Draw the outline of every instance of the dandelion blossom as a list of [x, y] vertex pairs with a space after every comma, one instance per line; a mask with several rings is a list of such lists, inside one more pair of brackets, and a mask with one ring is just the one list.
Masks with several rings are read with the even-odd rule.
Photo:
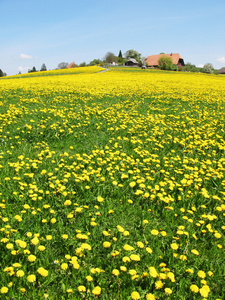
[[8, 292], [8, 288], [6, 287], [2, 287], [0, 291], [2, 295], [3, 294], [9, 293]]
[[140, 298], [140, 294], [137, 292], [135, 291], [131, 293], [131, 298], [134, 300], [139, 300]]
[[34, 274], [30, 274], [32, 275], [27, 276], [27, 281], [31, 283], [35, 282], [36, 280], [36, 276]]
[[101, 291], [101, 287], [97, 286], [92, 290], [92, 294], [96, 295], [96, 296], [100, 295]]
[[154, 228], [151, 232], [151, 234], [155, 236], [159, 234], [159, 231], [155, 229]]
[[154, 295], [155, 294], [149, 293], [146, 295], [146, 300], [155, 300], [156, 299]]

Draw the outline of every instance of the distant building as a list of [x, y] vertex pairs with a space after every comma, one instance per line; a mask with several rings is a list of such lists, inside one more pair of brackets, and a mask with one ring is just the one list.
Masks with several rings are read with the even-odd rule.
[[177, 53], [173, 53], [169, 54], [165, 54], [153, 55], [147, 57], [145, 64], [149, 67], [158, 67], [158, 61], [161, 56], [166, 56], [171, 58], [173, 62], [173, 64], [178, 65], [176, 66], [180, 67], [185, 65], [184, 62], [183, 58]]
[[78, 66], [73, 62], [69, 64], [67, 68], [74, 68]]
[[139, 65], [138, 61], [133, 58], [129, 58], [125, 63], [125, 66], [138, 66]]
[[115, 66], [119, 65], [115, 62], [111, 62], [113, 63], [110, 63], [110, 65]]
[[221, 69], [217, 71], [221, 74], [225, 74], [225, 68], [221, 68]]

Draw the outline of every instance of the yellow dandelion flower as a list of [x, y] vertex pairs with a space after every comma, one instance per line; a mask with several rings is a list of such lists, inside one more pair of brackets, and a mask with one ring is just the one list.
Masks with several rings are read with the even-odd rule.
[[0, 291], [2, 295], [3, 294], [9, 293], [8, 292], [8, 288], [6, 287], [2, 287]]
[[125, 236], [129, 236], [130, 235], [129, 231], [124, 231], [123, 234]]
[[82, 285], [80, 286], [78, 286], [78, 291], [81, 292], [86, 292], [86, 287]]
[[133, 247], [127, 244], [125, 245], [124, 245], [123, 249], [126, 251], [132, 251], [135, 249]]
[[169, 288], [165, 288], [164, 290], [166, 294], [172, 294], [172, 290]]
[[30, 254], [27, 258], [29, 262], [34, 262], [36, 260], [36, 256], [31, 254], [31, 256]]
[[154, 278], [156, 278], [158, 275], [158, 273], [154, 267], [149, 267], [150, 276]]
[[57, 220], [54, 218], [53, 218], [50, 220], [52, 224], [55, 224]]
[[31, 243], [34, 245], [37, 245], [39, 243], [39, 239], [37, 237], [33, 237], [35, 238], [31, 239]]
[[23, 277], [25, 273], [24, 272], [23, 270], [19, 270], [16, 272], [16, 276], [19, 277]]
[[98, 196], [97, 199], [98, 202], [100, 203], [104, 201], [104, 200], [105, 199], [100, 196]]
[[92, 291], [92, 295], [93, 293], [96, 297], [97, 296], [101, 294], [101, 287], [100, 286], [96, 286]]
[[144, 244], [141, 242], [137, 242], [137, 246], [140, 248], [144, 248]]
[[131, 293], [131, 299], [135, 300], [139, 300], [141, 298], [139, 293], [136, 291], [135, 291]]
[[192, 249], [191, 252], [196, 255], [199, 255], [199, 253], [196, 249]]
[[45, 246], [41, 245], [39, 246], [38, 247], [39, 252], [40, 251], [44, 251], [45, 250]]
[[203, 287], [199, 289], [199, 291], [202, 297], [206, 297], [207, 298], [209, 293], [207, 289]]
[[116, 276], [118, 276], [120, 274], [119, 270], [115, 269], [113, 269], [112, 274]]
[[130, 188], [131, 186], [133, 188], [136, 184], [136, 182], [130, 182], [129, 186], [130, 184]]
[[13, 249], [14, 245], [12, 243], [8, 243], [7, 245], [6, 243], [6, 248], [10, 250], [11, 249]]
[[66, 234], [64, 234], [63, 233], [62, 238], [66, 240], [67, 238], [68, 240], [68, 235]]
[[43, 277], [47, 277], [48, 275], [48, 271], [42, 267], [38, 268], [37, 272]]
[[87, 277], [86, 275], [86, 280], [89, 282], [93, 281], [93, 277], [89, 275]]
[[206, 273], [204, 271], [200, 270], [200, 272], [199, 270], [197, 274], [200, 278], [204, 279], [206, 277]]
[[66, 263], [62, 263], [61, 265], [61, 269], [64, 270], [68, 269], [68, 264]]
[[167, 236], [167, 232], [165, 231], [161, 231], [160, 233], [163, 237]]
[[150, 254], [153, 252], [151, 248], [149, 247], [148, 248], [147, 246], [146, 251]]
[[161, 289], [163, 286], [163, 282], [160, 280], [159, 280], [155, 282], [155, 285], [156, 289]]
[[70, 206], [72, 204], [71, 200], [67, 200], [64, 202], [64, 206]]
[[193, 285], [190, 286], [190, 290], [195, 293], [198, 293], [199, 291], [199, 290], [198, 286], [193, 284]]
[[111, 245], [111, 243], [106, 241], [104, 242], [103, 243], [103, 247], [105, 248], [109, 248]]
[[155, 229], [153, 229], [152, 231], [151, 229], [151, 234], [155, 236], [159, 234], [159, 231]]
[[130, 259], [133, 261], [140, 261], [140, 256], [138, 255], [132, 254], [131, 256], [130, 254]]
[[149, 293], [146, 295], [146, 300], [155, 300], [156, 299], [154, 295], [155, 294]]
[[126, 256], [124, 258], [123, 256], [123, 260], [122, 258], [123, 262], [127, 263], [125, 262], [130, 262], [130, 258]]
[[34, 274], [30, 274], [32, 275], [27, 276], [27, 281], [31, 283], [35, 282], [36, 280], [36, 276]]
[[179, 246], [177, 245], [179, 244], [173, 243], [169, 246], [174, 250], [177, 250]]

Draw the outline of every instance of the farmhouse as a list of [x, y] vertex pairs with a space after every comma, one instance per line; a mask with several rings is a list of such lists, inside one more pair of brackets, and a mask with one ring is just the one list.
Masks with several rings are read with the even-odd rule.
[[217, 71], [221, 74], [225, 74], [225, 67], [223, 68], [222, 68], [219, 70]]
[[125, 62], [125, 66], [138, 66], [138, 61], [133, 58], [130, 58]]
[[146, 61], [146, 65], [150, 67], [158, 67], [158, 61], [161, 56], [166, 56], [171, 58], [173, 62], [173, 64], [177, 65], [178, 67], [186, 65], [184, 63], [184, 62], [183, 58], [177, 53], [172, 53], [170, 54], [166, 54], [152, 55], [147, 57]]
[[73, 62], [69, 64], [67, 68], [73, 68], [77, 67], [74, 62]]

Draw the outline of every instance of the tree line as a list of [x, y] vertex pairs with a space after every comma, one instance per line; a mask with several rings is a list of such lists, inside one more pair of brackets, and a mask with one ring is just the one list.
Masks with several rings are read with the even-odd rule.
[[0, 77], [2, 77], [7, 76], [6, 72], [5, 74], [0, 68]]
[[[96, 58], [89, 62], [90, 63], [83, 62], [78, 65], [74, 62], [70, 64], [70, 68], [82, 67], [95, 65], [106, 66], [110, 64], [120, 65], [124, 65], [127, 60], [131, 58], [135, 59], [140, 67], [144, 66], [145, 68], [149, 66], [145, 63], [146, 59], [145, 57], [142, 57], [141, 53], [133, 49], [131, 49], [126, 51], [123, 56], [121, 49], [117, 56], [112, 52], [107, 52], [103, 58], [103, 59]], [[161, 52], [161, 55], [158, 62], [158, 68], [163, 70], [182, 71], [192, 72], [215, 73], [219, 72], [213, 68], [212, 64], [208, 63], [201, 68], [194, 65], [189, 62], [184, 66], [178, 66], [174, 64], [171, 57], [164, 55], [162, 55], [166, 53]], [[57, 69], [63, 69], [68, 68], [69, 64], [66, 62], [62, 62], [58, 64]], [[35, 72], [39, 72], [34, 65], [30, 70], [29, 68], [28, 73]], [[47, 66], [43, 63], [39, 71], [47, 71]], [[0, 68], [0, 77], [7, 76]], [[21, 72], [18, 73], [21, 74]]]
[[[123, 57], [121, 49], [117, 57], [113, 52], [107, 52], [103, 58], [102, 59], [98, 58], [96, 58], [89, 62], [90, 63], [83, 62], [80, 64], [72, 63], [74, 64], [70, 67], [80, 67], [98, 65], [103, 65], [115, 63], [115, 64], [122, 65], [126, 62], [128, 58], [134, 58], [139, 62], [137, 63], [141, 63], [141, 54], [139, 53], [135, 50], [132, 49], [127, 51], [123, 54], [125, 55]], [[68, 67], [69, 65], [68, 63], [62, 62], [59, 64], [58, 65], [58, 69], [63, 69]]]
[[213, 73], [217, 74], [218, 72], [218, 71], [214, 69], [211, 63], [209, 63], [205, 64], [201, 69], [201, 67], [197, 67], [189, 62], [184, 65], [186, 66], [179, 66], [179, 67], [175, 64], [173, 64], [172, 58], [164, 55], [163, 54], [165, 53], [161, 53], [162, 55], [159, 59], [158, 61], [158, 65], [159, 69], [166, 70], [180, 71], [193, 72], [199, 72], [212, 74]]

